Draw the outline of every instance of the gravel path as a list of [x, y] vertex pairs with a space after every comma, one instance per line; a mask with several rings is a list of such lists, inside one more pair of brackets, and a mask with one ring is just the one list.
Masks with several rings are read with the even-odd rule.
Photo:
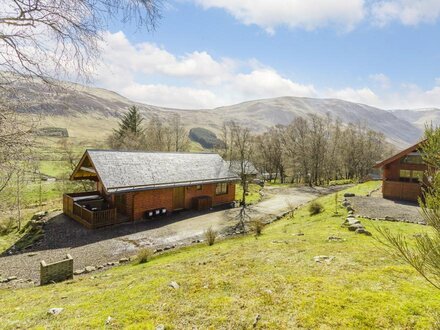
[[[87, 229], [78, 223], [60, 213], [50, 214], [50, 220], [46, 223], [44, 238], [35, 246], [23, 253], [11, 255], [4, 255], [0, 257], [0, 278], [16, 276], [25, 283], [14, 281], [2, 285], [11, 286], [21, 286], [39, 283], [39, 264], [42, 259], [48, 262], [61, 260], [69, 253], [74, 259], [74, 270], [82, 269], [88, 266], [100, 266], [117, 261], [121, 258], [134, 255], [139, 248], [146, 247], [157, 249], [165, 249], [190, 244], [195, 240], [203, 238], [203, 232], [210, 227], [221, 233], [230, 232], [230, 228], [237, 224], [238, 209], [218, 210], [206, 213], [187, 211], [153, 220], [124, 224], [92, 230]], [[250, 207], [249, 214], [253, 217], [257, 217], [266, 220], [272, 219], [286, 212], [292, 207], [296, 207], [324, 194], [347, 188], [347, 186], [340, 186], [332, 188], [280, 188], [268, 187], [263, 190], [264, 194], [263, 201]]]
[[418, 223], [425, 222], [420, 214], [420, 207], [415, 204], [398, 201], [394, 201], [382, 198], [381, 195], [374, 194], [370, 197], [363, 197], [359, 196], [347, 198], [356, 212], [354, 214], [374, 219], [386, 219], [405, 222]]

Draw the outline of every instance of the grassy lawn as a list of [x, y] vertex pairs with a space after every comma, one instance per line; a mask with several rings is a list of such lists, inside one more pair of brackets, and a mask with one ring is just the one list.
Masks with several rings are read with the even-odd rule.
[[[260, 185], [256, 184], [249, 184], [249, 191], [247, 196], [246, 197], [246, 201], [248, 205], [254, 204], [260, 201], [261, 199], [260, 190], [262, 189]], [[236, 200], [241, 201], [242, 199], [243, 189], [241, 185], [237, 183], [236, 188]]]
[[[262, 237], [247, 236], [221, 241], [212, 246], [200, 245], [186, 248], [156, 257], [150, 262], [141, 265], [131, 264], [59, 284], [28, 289], [0, 290], [1, 304], [0, 323], [4, 329], [23, 328], [50, 328], [59, 329], [104, 328], [108, 317], [113, 318], [107, 328], [152, 329], [159, 324], [164, 324], [167, 329], [251, 329], [256, 315], [261, 315], [256, 328], [267, 329], [317, 328], [324, 329], [364, 329], [381, 328], [418, 329], [435, 328], [439, 319], [434, 314], [440, 310], [440, 292], [434, 290], [411, 269], [386, 252], [374, 238], [355, 234], [340, 227], [346, 213], [333, 217], [334, 196], [330, 195], [319, 199], [326, 209], [323, 213], [310, 217], [305, 206], [296, 212], [294, 218], [285, 218], [265, 228]], [[364, 222], [365, 226], [376, 236], [375, 226], [388, 227], [408, 235], [430, 229], [419, 225], [387, 222]], [[375, 184], [368, 183], [348, 189], [358, 194], [370, 192]], [[316, 263], [312, 258], [318, 255], [336, 256], [331, 263]], [[57, 316], [47, 315], [47, 309], [60, 306], [65, 310]], [[335, 235], [345, 240], [340, 242], [328, 242], [327, 237]], [[169, 281], [176, 281], [181, 285], [178, 290], [168, 287]]]
[[71, 170], [67, 161], [58, 160], [43, 160], [45, 161], [40, 161], [40, 172], [43, 174], [54, 177], [58, 179], [65, 177], [70, 174]]

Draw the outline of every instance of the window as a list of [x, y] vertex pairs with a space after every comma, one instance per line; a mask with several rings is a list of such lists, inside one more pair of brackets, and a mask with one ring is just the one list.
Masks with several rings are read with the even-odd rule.
[[424, 172], [422, 171], [412, 171], [412, 177], [414, 182], [417, 182], [421, 183], [423, 182]]
[[414, 171], [406, 170], [400, 170], [400, 181], [407, 182], [422, 183], [423, 181], [424, 173], [423, 171], [419, 171], [413, 170]]
[[202, 185], [196, 185], [196, 190], [200, 191], [201, 189], [202, 191]]
[[216, 195], [220, 195], [227, 194], [228, 192], [228, 184], [226, 183], [218, 183], [216, 186], [216, 192], [215, 190]]
[[401, 159], [401, 163], [408, 164], [424, 164], [424, 162], [421, 155], [417, 153], [413, 153], [406, 156]]

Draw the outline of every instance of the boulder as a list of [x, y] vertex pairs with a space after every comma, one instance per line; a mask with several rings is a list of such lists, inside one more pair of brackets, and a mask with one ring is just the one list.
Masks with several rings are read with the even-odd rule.
[[80, 275], [84, 273], [85, 273], [85, 269], [79, 269], [74, 271], [74, 275]]
[[320, 263], [324, 262], [329, 263], [335, 258], [334, 256], [330, 256], [320, 255], [321, 256], [316, 256], [313, 258], [315, 262]]
[[124, 263], [129, 262], [129, 258], [124, 257], [120, 259], [119, 258], [119, 263]]
[[372, 236], [372, 234], [364, 228], [359, 228], [357, 229], [356, 229], [355, 233], [358, 234], [363, 234], [368, 236]]
[[92, 266], [86, 266], [85, 268], [85, 272], [88, 273], [95, 271], [96, 271], [96, 267]]
[[351, 231], [355, 231], [362, 228], [363, 230], [364, 228], [364, 226], [360, 223], [355, 223], [357, 224], [353, 224], [348, 227], [348, 230]]
[[33, 215], [31, 219], [32, 220], [39, 220], [41, 219], [49, 213], [46, 211], [40, 211], [42, 212], [38, 212]]
[[51, 308], [48, 310], [48, 314], [55, 315], [57, 315], [61, 313], [64, 309], [62, 308]]
[[327, 240], [330, 241], [343, 241], [343, 239], [339, 237], [335, 236], [329, 236]]

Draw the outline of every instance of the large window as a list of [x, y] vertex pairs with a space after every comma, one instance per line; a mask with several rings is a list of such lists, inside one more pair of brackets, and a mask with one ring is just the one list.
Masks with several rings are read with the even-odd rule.
[[216, 192], [215, 190], [216, 195], [220, 195], [227, 194], [228, 192], [228, 183], [218, 183], [216, 186]]
[[407, 182], [423, 183], [424, 172], [423, 171], [419, 171], [413, 170], [414, 171], [406, 170], [400, 170], [400, 181]]

